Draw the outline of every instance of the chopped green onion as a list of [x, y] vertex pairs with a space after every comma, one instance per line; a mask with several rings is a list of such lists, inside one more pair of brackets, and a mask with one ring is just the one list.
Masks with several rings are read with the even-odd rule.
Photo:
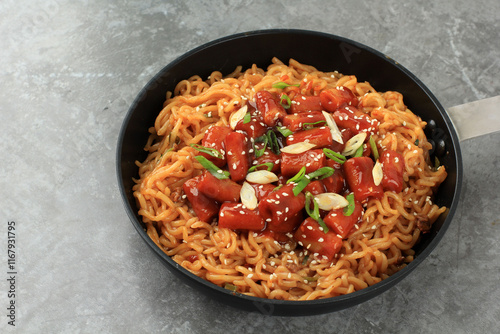
[[262, 156], [263, 155], [266, 148], [266, 144], [268, 143], [264, 143], [264, 147], [258, 150], [256, 149], [254, 149], [255, 153], [255, 157], [258, 158]]
[[303, 277], [304, 279], [305, 280], [309, 282], [315, 282], [320, 278], [316, 276], [313, 277]]
[[303, 265], [307, 264], [309, 257], [309, 255], [305, 255], [304, 259], [302, 261], [302, 265]]
[[207, 147], [197, 144], [190, 144], [190, 146], [199, 151], [207, 154], [213, 157], [221, 159], [225, 159], [224, 158], [223, 154], [219, 151], [215, 149]]
[[302, 130], [307, 130], [313, 128], [317, 125], [322, 124], [327, 122], [322, 120], [320, 121], [319, 121], [312, 123], [304, 123], [302, 127], [304, 129]]
[[269, 146], [270, 148], [273, 152], [274, 153], [278, 155], [281, 153], [280, 150], [276, 134], [271, 130], [269, 130], [266, 135], [268, 139]]
[[298, 181], [292, 190], [295, 196], [298, 196], [307, 185], [311, 182], [310, 178], [306, 175]]
[[298, 181], [304, 177], [306, 171], [306, 167], [304, 166], [303, 166], [296, 175], [288, 180], [287, 180], [286, 184], [293, 182]]
[[361, 157], [363, 154], [363, 144], [354, 152], [356, 153], [352, 156], [355, 157]]
[[375, 141], [372, 136], [370, 136], [369, 141], [370, 146], [372, 150], [375, 161], [379, 159], [379, 154]]
[[434, 160], [434, 166], [436, 170], [440, 167], [440, 162], [437, 156], [436, 156]]
[[243, 124], [246, 124], [250, 122], [251, 120], [251, 115], [250, 113], [246, 113], [243, 119]]
[[[255, 139], [254, 143], [253, 144], [253, 148], [255, 153], [255, 157], [257, 158], [261, 157], [264, 153], [267, 146], [268, 140], [269, 140], [267, 135], [263, 135]], [[261, 149], [257, 150], [255, 146], [255, 143], [259, 143], [260, 142], [264, 143], [263, 147]]]
[[285, 137], [289, 137], [288, 136], [293, 134], [293, 132], [284, 126], [280, 127], [275, 128]]
[[330, 167], [322, 167], [313, 172], [309, 173], [308, 175], [311, 180], [315, 179], [320, 180], [328, 177], [334, 174], [335, 170], [334, 168]]
[[237, 287], [235, 285], [228, 283], [227, 282], [224, 286], [225, 289], [235, 292], [237, 291]]
[[[306, 192], [306, 200], [305, 207], [306, 211], [310, 217], [317, 221], [319, 225], [323, 228], [323, 233], [328, 233], [329, 229], [321, 218], [319, 212], [319, 208], [318, 204], [314, 198], [314, 197], [310, 192]], [[310, 205], [311, 207], [311, 201], [313, 205], [313, 209], [311, 211]]]
[[267, 170], [270, 171], [273, 169], [274, 165], [274, 164], [270, 162], [266, 162], [268, 163], [265, 163], [250, 167], [248, 170], [248, 173], [252, 172], [256, 170], [261, 167], [267, 167]]
[[343, 212], [345, 216], [351, 216], [354, 211], [355, 205], [354, 198], [354, 194], [352, 193], [346, 196], [346, 198], [349, 204], [345, 207]]
[[222, 170], [210, 161], [204, 157], [202, 156], [195, 156], [195, 159], [206, 169], [213, 175], [217, 178], [220, 179], [227, 179], [230, 177], [230, 173], [227, 171]]
[[323, 151], [325, 155], [326, 156], [331, 159], [341, 164], [343, 164], [347, 159], [346, 157], [341, 154], [334, 151], [330, 149], [324, 148]]
[[419, 144], [419, 139], [417, 139], [414, 143], [415, 146], [418, 146]]
[[273, 189], [273, 191], [279, 190], [279, 189], [283, 187], [283, 184], [282, 184], [278, 186]]
[[306, 175], [303, 174], [306, 168], [302, 167], [298, 174], [297, 174], [291, 179], [287, 181], [287, 183], [292, 182], [296, 183], [292, 191], [296, 197], [308, 184], [314, 180], [320, 180], [330, 176], [334, 174], [335, 169], [330, 167], [322, 167], [317, 170]]
[[288, 84], [284, 82], [278, 82], [272, 85], [273, 89], [274, 88], [282, 89], [293, 86], [295, 87], [299, 87], [301, 85], [299, 84]]
[[282, 94], [280, 99], [280, 103], [285, 109], [289, 109], [290, 108], [292, 103], [290, 98], [285, 94]]

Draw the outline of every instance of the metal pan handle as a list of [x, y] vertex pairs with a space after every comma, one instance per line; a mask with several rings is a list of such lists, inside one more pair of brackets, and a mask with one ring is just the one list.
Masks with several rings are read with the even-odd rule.
[[493, 97], [484, 99], [456, 106], [447, 109], [447, 111], [450, 116], [461, 141], [475, 137], [485, 135], [493, 132], [500, 131], [500, 95]]

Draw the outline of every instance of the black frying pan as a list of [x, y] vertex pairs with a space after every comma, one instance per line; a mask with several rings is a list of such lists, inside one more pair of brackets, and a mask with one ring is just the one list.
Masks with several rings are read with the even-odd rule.
[[[163, 264], [184, 282], [222, 302], [250, 311], [255, 311], [271, 315], [310, 315], [330, 312], [353, 306], [380, 294], [393, 286], [407, 275], [426, 258], [442, 238], [456, 210], [462, 183], [463, 170], [458, 137], [447, 113], [431, 92], [410, 72], [394, 60], [364, 45], [338, 36], [317, 32], [285, 29], [256, 31], [234, 35], [219, 39], [197, 48], [179, 57], [160, 71], [140, 92], [127, 113], [119, 137], [117, 151], [117, 171], [119, 185], [128, 215], [139, 234]], [[293, 301], [271, 300], [241, 295], [217, 286], [194, 275], [177, 264], [152, 242], [144, 230], [132, 192], [133, 183], [132, 178], [138, 178], [138, 169], [134, 162], [146, 159], [146, 153], [143, 148], [149, 135], [148, 128], [153, 125], [156, 117], [161, 110], [167, 91], [172, 91], [177, 83], [196, 74], [206, 78], [215, 69], [229, 75], [238, 64], [248, 69], [254, 63], [266, 69], [274, 56], [287, 63], [290, 58], [324, 71], [338, 71], [344, 74], [356, 75], [359, 81], [369, 81], [377, 91], [393, 90], [403, 93], [405, 103], [412, 111], [430, 124], [427, 135], [435, 144], [435, 153], [448, 172], [448, 176], [437, 192], [435, 203], [450, 209], [433, 224], [431, 232], [425, 234], [419, 244], [414, 247], [416, 253], [415, 260], [399, 272], [375, 285], [347, 295], [312, 301]]]

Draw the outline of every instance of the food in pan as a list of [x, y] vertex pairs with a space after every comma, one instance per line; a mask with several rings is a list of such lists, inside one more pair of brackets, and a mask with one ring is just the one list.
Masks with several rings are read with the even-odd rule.
[[168, 255], [186, 269], [208, 281], [235, 292], [263, 298], [290, 300], [311, 300], [347, 294], [377, 283], [400, 270], [415, 258], [412, 248], [446, 209], [433, 203], [434, 193], [447, 176], [445, 168], [432, 162], [429, 153], [432, 147], [424, 135], [425, 122], [406, 107], [402, 94], [393, 91], [379, 92], [367, 82], [358, 82], [357, 76], [321, 71], [292, 59], [286, 65], [274, 57], [267, 71], [254, 65], [248, 69], [238, 68], [226, 77], [215, 71], [207, 79], [195, 76], [178, 83], [173, 92], [167, 92], [163, 110], [159, 112], [145, 147], [148, 155], [145, 161], [138, 162], [139, 176], [133, 189], [148, 235]]

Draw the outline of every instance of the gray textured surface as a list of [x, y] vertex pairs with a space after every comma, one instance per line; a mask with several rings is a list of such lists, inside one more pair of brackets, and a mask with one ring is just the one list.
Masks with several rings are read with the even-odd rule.
[[[0, 153], [2, 159], [0, 197], [0, 258], [0, 332], [17, 330], [21, 333], [233, 333], [324, 333], [492, 333], [498, 331], [500, 288], [500, 207], [499, 203], [500, 173], [499, 133], [464, 141], [462, 146], [465, 166], [464, 191], [456, 218], [439, 246], [412, 274], [386, 293], [356, 307], [327, 315], [292, 318], [271, 317], [232, 309], [199, 295], [165, 270], [136, 233], [125, 214], [117, 188], [115, 172], [115, 147], [120, 126], [126, 111], [138, 92], [156, 72], [179, 55], [203, 43], [232, 33], [269, 28], [295, 28], [317, 30], [350, 38], [382, 51], [408, 68], [430, 88], [445, 107], [500, 94], [500, 4], [497, 0], [436, 2], [431, 0], [366, 2], [360, 1], [171, 1], [167, 3], [156, 1], [21, 1], [5, 0], [0, 3]], [[7, 325], [7, 221], [17, 222], [16, 246], [18, 270], [16, 328]]]

